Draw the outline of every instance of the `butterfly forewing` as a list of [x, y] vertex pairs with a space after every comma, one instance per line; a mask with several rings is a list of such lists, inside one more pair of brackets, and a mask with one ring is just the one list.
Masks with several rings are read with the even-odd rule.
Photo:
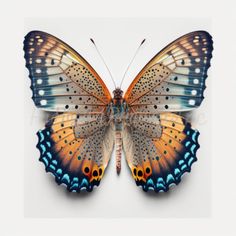
[[31, 86], [33, 93], [33, 99], [37, 107], [47, 111], [56, 111], [60, 112], [67, 111], [79, 111], [83, 110], [83, 113], [90, 112], [102, 112], [105, 105], [106, 105], [110, 102], [111, 98], [109, 91], [99, 76], [91, 66], [76, 52], [70, 47], [60, 40], [53, 36], [43, 32], [37, 31], [32, 31], [26, 35], [24, 43], [24, 49], [25, 53], [26, 65], [29, 71], [31, 80]]
[[205, 87], [205, 82], [207, 75], [207, 69], [209, 68], [213, 50], [211, 37], [206, 31], [198, 31], [187, 34], [176, 40], [155, 56], [152, 59], [141, 71], [134, 80], [128, 89], [125, 95], [125, 99], [133, 111], [140, 112], [158, 113], [162, 111], [188, 111], [200, 106], [203, 99], [203, 94]]

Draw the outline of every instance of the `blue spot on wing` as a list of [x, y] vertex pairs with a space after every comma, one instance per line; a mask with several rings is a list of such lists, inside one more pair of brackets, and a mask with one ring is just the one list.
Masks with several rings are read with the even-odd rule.
[[196, 140], [197, 136], [197, 132], [194, 132], [192, 136], [193, 141], [196, 142], [198, 142]]
[[147, 180], [148, 187], [149, 186], [150, 186], [154, 187], [154, 183], [152, 179], [151, 178]]
[[168, 174], [167, 178], [167, 182], [166, 180], [167, 184], [169, 184], [176, 182], [175, 181], [175, 180], [172, 174]]
[[177, 176], [181, 173], [179, 169], [177, 168], [175, 168], [174, 172], [175, 176]]
[[51, 143], [50, 142], [46, 142], [47, 146], [50, 147], [51, 147]]
[[46, 150], [45, 145], [41, 144], [40, 145], [42, 152], [42, 154], [44, 154]]
[[181, 165], [181, 170], [183, 171], [187, 170], [187, 165], [185, 163], [182, 167]]
[[52, 160], [52, 165], [53, 163], [56, 167], [57, 164], [57, 161], [56, 160]]
[[47, 167], [49, 163], [47, 159], [48, 158], [43, 157], [42, 160], [44, 163], [46, 167]]
[[190, 154], [188, 151], [186, 154], [185, 152], [184, 158], [185, 160], [189, 158]]
[[192, 164], [196, 159], [196, 158], [191, 157], [188, 162], [188, 165], [191, 166]]
[[185, 145], [187, 148], [189, 146], [191, 142], [189, 141], [187, 141]]
[[49, 167], [51, 170], [55, 171], [56, 169], [54, 165], [50, 164]]
[[49, 159], [52, 159], [52, 156], [50, 152], [48, 152], [46, 153]]
[[194, 149], [196, 148], [196, 146], [194, 143], [191, 148], [191, 151], [193, 155], [195, 151]]
[[43, 142], [44, 138], [44, 134], [43, 136], [42, 132], [39, 131], [38, 134], [39, 134], [39, 138], [40, 138], [39, 142]]
[[70, 178], [68, 174], [64, 174], [62, 178], [61, 179], [62, 183], [66, 183], [64, 184], [69, 185], [70, 181]]
[[184, 160], [180, 159], [182, 160], [179, 160], [179, 165], [180, 165], [184, 164]]

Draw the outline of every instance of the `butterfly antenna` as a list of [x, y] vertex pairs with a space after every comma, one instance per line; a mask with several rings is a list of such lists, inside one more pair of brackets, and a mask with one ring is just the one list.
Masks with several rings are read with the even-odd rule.
[[116, 85], [113, 77], [104, 59], [97, 47], [94, 40], [91, 38], [90, 39], [90, 40], [93, 44], [94, 45], [96, 50], [104, 64], [112, 80], [115, 87], [116, 89]]
[[147, 39], [143, 39], [136, 51], [133, 57], [126, 70], [123, 76], [120, 84], [120, 89], [121, 87], [121, 86], [128, 71], [135, 58], [138, 53], [139, 50], [146, 40]]

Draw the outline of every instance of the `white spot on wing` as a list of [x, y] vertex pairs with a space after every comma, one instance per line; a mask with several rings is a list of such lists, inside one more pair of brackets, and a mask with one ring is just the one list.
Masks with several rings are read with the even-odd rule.
[[191, 99], [189, 101], [189, 105], [194, 106], [195, 104], [195, 100]]
[[47, 104], [47, 100], [41, 100], [40, 103], [43, 107], [44, 106]]
[[36, 59], [36, 63], [41, 63], [41, 59], [37, 58], [39, 59]]
[[43, 91], [45, 90], [39, 90], [39, 95], [43, 96], [45, 92]]
[[42, 84], [42, 79], [38, 79], [37, 82], [37, 84]]

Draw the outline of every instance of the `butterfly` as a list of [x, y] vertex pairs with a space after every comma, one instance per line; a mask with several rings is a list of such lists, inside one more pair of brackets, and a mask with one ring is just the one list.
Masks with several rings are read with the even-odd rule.
[[212, 57], [213, 43], [211, 35], [205, 31], [197, 31], [186, 34], [171, 43], [153, 57], [138, 74], [123, 95], [123, 91], [117, 87], [111, 95], [104, 82], [90, 64], [77, 52], [61, 40], [47, 33], [39, 31], [31, 31], [25, 36], [24, 45], [25, 59], [31, 81], [32, 98], [37, 108], [50, 112], [51, 116], [43, 129], [38, 131], [38, 142], [37, 147], [40, 152], [40, 161], [44, 163], [47, 172], [51, 172], [55, 177], [56, 183], [65, 185], [69, 191], [78, 192], [82, 190], [92, 191], [94, 186], [98, 186], [103, 176], [115, 146], [116, 165], [117, 173], [121, 171], [121, 155], [123, 149], [128, 166], [137, 185], [142, 187], [144, 191], [153, 190], [158, 193], [168, 191], [171, 185], [178, 184], [184, 172], [190, 172], [192, 164], [197, 160], [196, 153], [199, 147], [198, 138], [199, 134], [183, 116], [176, 113], [194, 110], [202, 104], [207, 72]]

